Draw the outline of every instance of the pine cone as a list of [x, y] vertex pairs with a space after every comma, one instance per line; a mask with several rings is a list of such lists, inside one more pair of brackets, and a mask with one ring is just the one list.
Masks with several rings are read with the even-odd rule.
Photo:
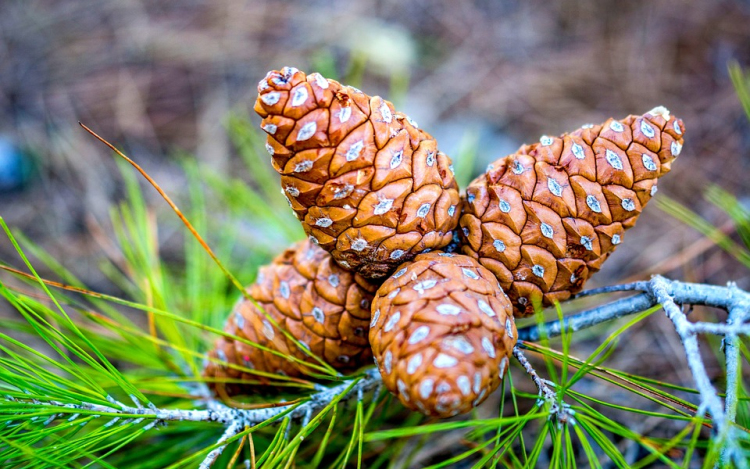
[[631, 116], [619, 121], [610, 119], [600, 126], [589, 125], [558, 138], [543, 136], [539, 143], [524, 146], [516, 153], [493, 162], [485, 173], [470, 184], [462, 201], [463, 214], [460, 221], [464, 242], [462, 252], [475, 258], [495, 274], [512, 301], [517, 316], [533, 315], [535, 302], [541, 301], [545, 306], [567, 299], [582, 288], [586, 280], [597, 271], [622, 240], [623, 232], [634, 225], [642, 209], [657, 190], [657, 179], [668, 172], [682, 147], [684, 127], [681, 120], [671, 117], [665, 108], [659, 107], [642, 116]]
[[417, 255], [413, 262], [406, 263], [378, 289], [373, 305], [370, 339], [374, 355], [386, 387], [397, 396], [405, 406], [435, 417], [448, 417], [467, 412], [480, 403], [497, 388], [506, 370], [517, 335], [510, 301], [500, 288], [493, 274], [468, 256], [438, 252]]
[[[358, 275], [347, 271], [336, 264], [328, 253], [307, 240], [296, 244], [276, 258], [271, 264], [261, 268], [256, 282], [247, 291], [274, 321], [313, 353], [338, 370], [351, 371], [370, 363], [371, 353], [368, 340], [371, 301], [377, 287]], [[286, 354], [314, 363], [314, 359], [305, 354], [297, 344], [285, 337], [250, 300], [240, 299], [225, 324], [225, 331]], [[252, 346], [221, 336], [209, 356], [256, 370], [296, 377], [304, 374], [299, 364]], [[207, 377], [260, 380], [264, 378], [209, 362], [204, 373]], [[247, 391], [247, 387], [227, 385], [226, 390], [230, 395]]]
[[368, 278], [382, 278], [392, 272], [398, 264], [409, 260], [422, 251], [441, 248], [451, 242], [451, 231], [457, 226], [459, 197], [450, 158], [438, 151], [436, 141], [405, 115], [395, 111], [392, 104], [377, 96], [371, 97], [352, 87], [344, 86], [317, 73], [308, 75], [288, 66], [281, 71], [271, 71], [259, 84], [255, 110], [263, 119], [261, 127], [268, 135], [266, 148], [273, 157], [273, 166], [281, 175], [282, 190], [311, 240], [330, 252], [339, 264]]

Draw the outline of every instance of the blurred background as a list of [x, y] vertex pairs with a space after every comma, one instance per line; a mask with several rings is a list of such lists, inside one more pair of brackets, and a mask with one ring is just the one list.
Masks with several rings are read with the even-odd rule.
[[[613, 0], [553, 1], [281, 1], [245, 0], [185, 1], [4, 0], [0, 4], [0, 212], [7, 221], [47, 248], [93, 286], [97, 286], [96, 258], [102, 251], [90, 235], [90, 220], [104, 218], [121, 191], [120, 177], [109, 152], [76, 124], [80, 120], [127, 152], [179, 200], [183, 179], [175, 167], [181, 158], [190, 158], [219, 175], [234, 175], [240, 162], [227, 131], [228, 115], [250, 115], [258, 81], [270, 70], [290, 65], [360, 84], [367, 93], [387, 96], [437, 138], [443, 150], [456, 159], [464, 183], [489, 162], [544, 134], [558, 134], [591, 122], [641, 113], [662, 104], [684, 119], [687, 129], [685, 150], [659, 189], [720, 226], [727, 220], [702, 199], [705, 185], [712, 181], [747, 202], [750, 191], [750, 131], [726, 71], [729, 61], [750, 65], [750, 1], [658, 0], [621, 2]], [[730, 256], [700, 241], [701, 236], [652, 207], [594, 281], [603, 285], [656, 270], [689, 280], [721, 283], [731, 279], [750, 287], [747, 269], [739, 269]], [[459, 161], [466, 152], [476, 154], [468, 166]], [[8, 243], [0, 243], [3, 258], [9, 258]]]
[[[103, 258], [119, 256], [109, 240], [109, 212], [128, 192], [122, 173], [110, 151], [77, 125], [83, 122], [136, 160], [182, 206], [190, 206], [189, 173], [211, 181], [203, 196], [209, 209], [204, 225], [208, 240], [237, 235], [234, 250], [220, 254], [236, 266], [252, 255], [248, 273], [286, 247], [290, 238], [303, 234], [292, 217], [284, 236], [273, 234], [257, 213], [259, 202], [241, 190], [221, 191], [239, 179], [275, 198], [268, 206], [286, 208], [260, 137], [237, 140], [239, 126], [247, 136], [260, 121], [252, 112], [257, 83], [270, 70], [289, 65], [326, 75], [388, 98], [437, 138], [442, 150], [453, 157], [462, 187], [492, 161], [545, 134], [559, 134], [589, 123], [643, 113], [662, 104], [686, 122], [686, 144], [670, 175], [660, 182], [657, 200], [670, 198], [688, 207], [736, 241], [741, 241], [729, 216], [703, 197], [710, 183], [725, 189], [750, 210], [750, 128], [727, 72], [730, 62], [750, 68], [750, 1], [665, 0], [499, 1], [301, 1], [225, 0], [199, 1], [0, 0], [0, 214], [13, 229], [40, 244], [95, 291], [122, 293], [100, 270]], [[655, 272], [683, 280], [722, 284], [730, 280], [750, 289], [750, 268], [652, 203], [589, 287], [642, 279]], [[668, 319], [657, 318], [628, 332], [628, 341], [639, 353], [617, 353], [610, 365], [690, 385], [680, 344]], [[179, 265], [183, 260], [184, 228], [153, 189], [143, 191], [159, 225], [158, 250], [165, 261]], [[600, 338], [583, 334], [574, 352], [582, 355], [602, 342]], [[9, 242], [0, 240], [0, 260], [22, 265]], [[660, 422], [636, 418], [630, 427], [646, 434]], [[608, 387], [591, 387], [586, 393], [613, 397]], [[721, 376], [720, 359], [709, 358], [710, 372]], [[256, 157], [248, 158], [247, 146], [261, 149]], [[440, 451], [450, 445], [435, 444], [430, 451]], [[227, 311], [218, 311], [218, 324]], [[252, 272], [240, 280], [252, 281]]]

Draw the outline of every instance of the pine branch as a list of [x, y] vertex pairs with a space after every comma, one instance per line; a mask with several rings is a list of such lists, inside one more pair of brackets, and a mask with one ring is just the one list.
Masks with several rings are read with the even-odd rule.
[[[739, 364], [739, 336], [750, 335], [750, 324], [744, 321], [750, 316], [750, 294], [731, 284], [725, 287], [679, 282], [656, 276], [649, 281], [600, 289], [585, 295], [622, 291], [642, 291], [637, 295], [617, 300], [563, 319], [518, 329], [519, 341], [535, 341], [544, 336], [551, 337], [559, 336], [564, 331], [573, 332], [629, 315], [641, 312], [659, 304], [663, 306], [684, 346], [688, 363], [701, 399], [700, 408], [708, 411], [711, 415], [722, 461], [737, 461], [742, 456], [736, 440], [743, 437], [733, 423], [737, 413], [739, 380], [737, 372]], [[139, 421], [152, 419], [149, 429], [161, 423], [183, 421], [220, 423], [226, 429], [216, 446], [205, 458], [201, 467], [209, 467], [220, 455], [225, 445], [220, 444], [235, 436], [240, 429], [283, 419], [309, 422], [310, 418], [336, 402], [357, 396], [360, 400], [363, 393], [379, 389], [382, 383], [378, 370], [373, 367], [360, 376], [348, 379], [328, 388], [322, 386], [305, 401], [270, 408], [248, 409], [231, 408], [214, 399], [204, 384], [191, 389], [191, 394], [205, 403], [205, 408], [188, 410], [178, 409], [160, 409], [151, 404], [144, 406], [136, 399], [135, 406], [129, 406], [108, 397], [109, 405], [83, 402], [76, 404], [6, 396], [6, 400], [21, 404], [14, 409], [6, 406], [5, 412], [43, 412], [49, 421], [65, 418], [78, 413], [112, 417], [112, 422], [123, 419]], [[712, 384], [700, 356], [697, 334], [724, 335], [728, 386], [724, 405]], [[541, 398], [550, 403], [550, 412], [564, 422], [570, 414], [549, 383], [538, 376], [521, 351], [519, 345], [514, 350], [514, 354], [539, 389]], [[691, 323], [677, 305], [707, 305], [729, 311], [728, 322], [715, 324], [703, 322]]]
[[550, 414], [554, 415], [559, 423], [566, 423], [570, 417], [571, 411], [566, 404], [560, 402], [556, 392], [551, 387], [549, 382], [541, 378], [525, 356], [519, 346], [515, 346], [513, 350], [513, 355], [519, 362], [536, 386], [539, 392], [539, 399], [538, 403], [540, 406], [545, 402], [550, 403]]
[[[556, 337], [564, 330], [573, 332], [645, 310], [658, 304], [663, 307], [668, 318], [672, 321], [683, 344], [688, 364], [701, 399], [701, 407], [705, 407], [711, 414], [715, 434], [718, 438], [718, 446], [722, 448], [721, 459], [725, 465], [734, 460], [738, 465], [744, 456], [737, 444], [738, 430], [731, 425], [735, 421], [738, 398], [739, 335], [750, 335], [750, 325], [743, 322], [750, 313], [750, 294], [738, 288], [732, 283], [724, 287], [672, 281], [660, 276], [654, 276], [650, 281], [603, 288], [583, 295], [621, 291], [642, 291], [642, 293], [632, 297], [621, 299], [563, 319], [518, 329], [519, 340], [535, 341], [543, 337]], [[724, 407], [706, 371], [699, 349], [697, 334], [725, 335], [725, 352], [727, 375], [726, 399]], [[720, 324], [702, 322], [690, 323], [678, 305], [705, 305], [727, 310], [730, 314], [726, 323]]]
[[[238, 409], [229, 407], [210, 397], [203, 390], [196, 392], [197, 396], [206, 400], [207, 409], [161, 409], [152, 405], [148, 407], [138, 407], [128, 406], [112, 399], [112, 406], [84, 402], [79, 404], [35, 400], [21, 401], [28, 407], [51, 409], [56, 413], [67, 414], [83, 411], [94, 414], [111, 416], [117, 418], [139, 418], [165, 422], [176, 421], [213, 422], [229, 427], [237, 424], [239, 428], [260, 424], [283, 414], [294, 420], [302, 420], [319, 411], [337, 399], [347, 399], [371, 390], [381, 385], [378, 369], [370, 369], [361, 377], [350, 379], [330, 388], [326, 388], [310, 396], [308, 400], [290, 410], [290, 406], [254, 409]], [[16, 402], [21, 400], [13, 398], [7, 399]]]
[[225, 447], [224, 442], [232, 437], [240, 430], [241, 427], [236, 421], [227, 427], [226, 430], [216, 443], [222, 445], [209, 452], [208, 454], [200, 465], [198, 469], [208, 469], [213, 466], [214, 463], [222, 453]]
[[[553, 320], [541, 325], [532, 325], [518, 330], [518, 340], [538, 341], [544, 333], [549, 338], [559, 336], [563, 330], [574, 332], [640, 312], [659, 304], [653, 294], [654, 281], [664, 282], [676, 304], [705, 305], [730, 311], [735, 307], [746, 311], [750, 306], [750, 293], [741, 290], [732, 284], [726, 287], [673, 281], [656, 275], [651, 281], [625, 285], [623, 289], [616, 286], [597, 289], [595, 293], [604, 293], [620, 291], [642, 291], [643, 293], [630, 297], [617, 300], [565, 318], [561, 321]], [[714, 333], [709, 325], [702, 326], [698, 323], [691, 326], [699, 329], [704, 326], [707, 333]], [[739, 322], [730, 329], [740, 331], [748, 328]], [[723, 325], [714, 330], [725, 330]], [[735, 332], [742, 335], [747, 332]], [[581, 296], [588, 296], [586, 291]], [[637, 285], [637, 289], [632, 288]]]

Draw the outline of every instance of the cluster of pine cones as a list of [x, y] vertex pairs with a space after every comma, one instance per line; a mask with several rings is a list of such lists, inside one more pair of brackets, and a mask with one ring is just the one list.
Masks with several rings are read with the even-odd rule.
[[[269, 73], [259, 84], [255, 110], [263, 119], [261, 127], [268, 135], [266, 147], [281, 178], [281, 189], [309, 238], [291, 247], [259, 272], [258, 279], [248, 290], [254, 301], [240, 300], [226, 323], [226, 332], [263, 346], [257, 348], [224, 336], [212, 351], [204, 374], [229, 395], [251, 392], [250, 385], [230, 383], [241, 379], [265, 382], [275, 373], [296, 377], [311, 372], [305, 365], [323, 362], [342, 372], [351, 372], [375, 360], [387, 388], [406, 406], [432, 416], [447, 417], [469, 411], [497, 388], [506, 372], [517, 336], [514, 318], [532, 314], [535, 307], [565, 300], [578, 291], [622, 241], [624, 231], [634, 225], [639, 214], [656, 191], [658, 178], [667, 173], [682, 147], [684, 126], [662, 106], [643, 115], [586, 126], [560, 137], [542, 136], [540, 140], [496, 161], [460, 195], [450, 158], [439, 150], [435, 140], [388, 101], [334, 81], [289, 67]], [[252, 375], [216, 362], [238, 363]]]

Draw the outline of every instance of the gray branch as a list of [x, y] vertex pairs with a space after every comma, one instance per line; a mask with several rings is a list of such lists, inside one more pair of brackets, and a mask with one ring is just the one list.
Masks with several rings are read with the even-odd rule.
[[338, 398], [343, 400], [363, 394], [380, 386], [381, 380], [377, 369], [370, 369], [365, 372], [364, 376], [346, 380], [330, 388], [326, 388], [310, 396], [309, 400], [298, 405], [290, 411], [288, 406], [254, 409], [239, 409], [229, 407], [214, 399], [203, 389], [196, 392], [196, 397], [206, 401], [206, 409], [183, 410], [179, 409], [162, 409], [154, 407], [129, 406], [110, 398], [111, 406], [89, 403], [73, 404], [54, 401], [23, 401], [27, 405], [54, 408], [54, 412], [65, 416], [69, 414], [77, 414], [82, 410], [92, 414], [112, 416], [116, 418], [131, 418], [169, 422], [183, 421], [206, 422], [216, 422], [228, 427], [235, 425], [239, 428], [250, 427], [267, 421], [283, 414], [293, 420], [300, 420], [315, 414]]
[[[519, 340], [536, 341], [543, 337], [557, 337], [564, 331], [571, 333], [606, 322], [643, 311], [660, 304], [671, 321], [683, 344], [688, 364], [701, 400], [701, 406], [710, 412], [717, 441], [722, 448], [721, 461], [724, 466], [732, 461], [741, 466], [744, 457], [736, 442], [739, 430], [732, 425], [736, 416], [738, 397], [739, 335], [750, 335], [750, 325], [744, 322], [750, 313], [750, 294], [738, 288], [732, 283], [724, 287], [673, 281], [655, 275], [650, 281], [603, 288], [584, 293], [578, 296], [603, 293], [629, 291], [641, 291], [642, 293], [615, 301], [566, 318], [518, 329]], [[697, 334], [712, 334], [725, 336], [725, 350], [727, 381], [726, 399], [724, 406], [707, 373], [699, 349]], [[724, 309], [730, 313], [726, 323], [717, 324], [702, 322], [690, 323], [678, 305], [703, 305]]]
[[201, 464], [200, 463], [199, 469], [208, 469], [213, 466], [214, 463], [222, 453], [226, 445], [225, 442], [238, 433], [241, 428], [237, 421], [227, 426], [226, 430], [216, 443], [221, 445], [211, 451], [210, 451]]
[[[566, 317], [562, 321], [556, 320], [539, 325], [528, 326], [518, 330], [519, 339], [527, 341], [539, 341], [544, 333], [548, 337], [556, 337], [562, 333], [563, 328], [569, 332], [574, 332], [630, 315], [642, 312], [658, 304], [652, 292], [654, 281], [658, 279], [664, 283], [675, 303], [679, 304], [702, 305], [714, 307], [729, 311], [733, 308], [738, 308], [746, 310], [750, 307], [750, 294], [738, 288], [732, 284], [727, 287], [672, 281], [656, 275], [650, 282], [638, 282], [626, 285], [626, 288], [610, 287], [594, 290], [598, 293], [621, 291], [642, 291], [643, 293], [630, 297], [617, 300], [577, 314]], [[739, 323], [733, 326], [743, 327], [746, 332], [748, 325]], [[587, 291], [578, 296], [588, 296]]]

